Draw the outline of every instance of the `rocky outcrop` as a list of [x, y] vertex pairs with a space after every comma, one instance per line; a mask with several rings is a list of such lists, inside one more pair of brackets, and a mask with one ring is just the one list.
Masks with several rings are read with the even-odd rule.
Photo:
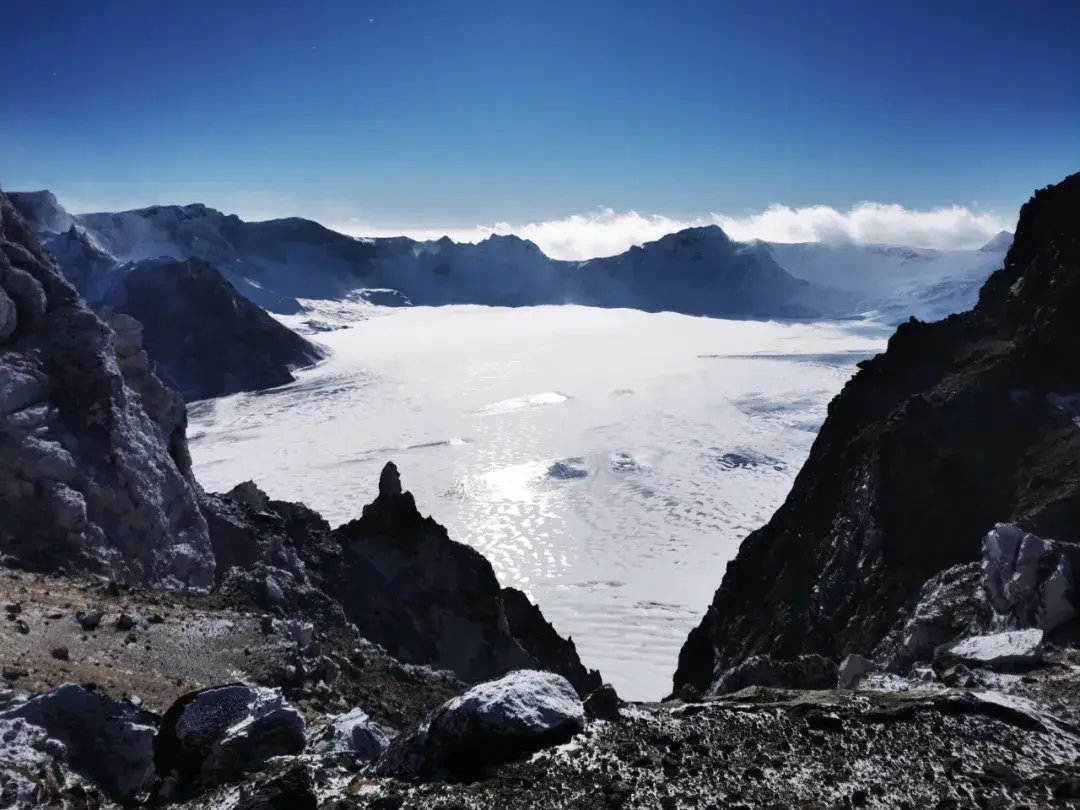
[[143, 324], [143, 345], [164, 381], [189, 401], [284, 385], [295, 380], [292, 371], [313, 365], [325, 357], [325, 351], [272, 318], [267, 312], [244, 297], [209, 263], [194, 258], [186, 261], [159, 259], [140, 262], [125, 270], [123, 279], [100, 303], [112, 311], [129, 315]]
[[1029, 628], [1035, 627], [1047, 632], [1053, 631], [1075, 617], [1078, 611], [1075, 577], [1080, 568], [1080, 547], [1038, 537], [1010, 524], [1000, 524], [984, 538], [982, 574], [984, 594], [994, 614], [994, 624], [1000, 627]]
[[440, 707], [419, 727], [396, 738], [376, 766], [380, 775], [430, 777], [451, 774], [460, 776], [479, 773], [488, 767], [510, 761], [524, 754], [566, 742], [585, 727], [584, 707], [573, 686], [563, 677], [549, 672], [517, 671], [497, 680], [478, 685]]
[[1080, 392], [1080, 298], [1080, 174], [1038, 192], [1021, 210], [1015, 238], [1003, 265], [984, 285], [975, 310], [930, 324], [912, 320], [898, 327], [885, 353], [859, 364], [861, 368], [829, 406], [827, 418], [786, 501], [767, 524], [744, 540], [705, 616], [683, 646], [674, 685], [708, 688], [720, 673], [755, 654], [787, 659], [814, 653], [837, 659], [851, 652], [868, 653], [884, 638], [899, 612], [911, 606], [930, 577], [978, 558], [982, 536], [998, 521], [1020, 522], [1037, 535], [1072, 539], [1080, 522], [1080, 480], [1074, 472], [1080, 444], [1074, 395]]
[[249, 481], [226, 495], [205, 495], [203, 501], [222, 580], [220, 588], [282, 615], [302, 615], [311, 620], [338, 609], [361, 635], [405, 663], [447, 670], [469, 683], [496, 677], [518, 669], [541, 669], [567, 675], [583, 695], [600, 685], [599, 675], [583, 667], [572, 642], [564, 641], [523, 594], [510, 594], [510, 610], [490, 564], [477, 550], [453, 540], [435, 520], [421, 515], [411, 494], [403, 490], [396, 467], [388, 462], [381, 475], [377, 499], [363, 508], [362, 517], [333, 530], [321, 517], [303, 505], [271, 500]]
[[207, 528], [188, 477], [183, 427], [129, 385], [118, 366], [113, 332], [87, 308], [7, 199], [0, 195], [0, 289], [14, 307], [14, 318], [7, 307], [0, 355], [0, 550], [27, 565], [83, 567], [119, 580], [205, 587], [212, 583], [214, 566]]

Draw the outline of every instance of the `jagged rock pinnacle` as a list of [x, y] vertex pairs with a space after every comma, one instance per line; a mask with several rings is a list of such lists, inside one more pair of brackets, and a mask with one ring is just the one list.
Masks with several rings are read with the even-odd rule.
[[398, 496], [402, 494], [402, 488], [399, 471], [393, 462], [387, 462], [381, 473], [379, 483], [379, 498]]

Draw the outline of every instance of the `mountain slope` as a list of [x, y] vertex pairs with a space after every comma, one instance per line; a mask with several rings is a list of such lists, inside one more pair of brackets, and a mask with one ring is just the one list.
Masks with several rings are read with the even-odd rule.
[[197, 504], [184, 433], [183, 406], [150, 375], [129, 376], [125, 365], [119, 365], [114, 333], [88, 309], [9, 201], [0, 193], [0, 550], [16, 564], [54, 570], [59, 565], [93, 571], [121, 581], [204, 587], [213, 581], [214, 564], [207, 526]]
[[[11, 195], [16, 206], [26, 216], [69, 280], [92, 306], [130, 315], [144, 324], [144, 347], [162, 377], [188, 401], [283, 385], [294, 380], [292, 370], [311, 366], [326, 356], [323, 350], [269, 316], [263, 309], [238, 294], [235, 287], [207, 261], [149, 258], [158, 255], [184, 255], [183, 245], [198, 245], [199, 251], [225, 262], [235, 261], [226, 241], [213, 237], [223, 218], [212, 218], [212, 226], [159, 235], [140, 218], [120, 217], [117, 229], [88, 227], [81, 218], [71, 217], [48, 191]], [[199, 220], [209, 209], [189, 212], [189, 221]], [[174, 221], [167, 209], [165, 221]]]
[[211, 264], [195, 259], [184, 261], [159, 259], [142, 261], [126, 268], [122, 283], [99, 302], [110, 310], [131, 315], [143, 324], [143, 346], [157, 364], [161, 378], [187, 400], [224, 396], [232, 393], [276, 387], [293, 381], [292, 369], [309, 367], [325, 357], [323, 350], [274, 320], [261, 308], [240, 295]]
[[855, 298], [854, 311], [869, 313], [877, 319], [898, 325], [912, 315], [923, 320], [934, 320], [969, 309], [975, 304], [979, 289], [993, 271], [1001, 267], [1013, 236], [1002, 231], [979, 250], [935, 250], [883, 245], [865, 245], [846, 242], [794, 243], [768, 243], [767, 249], [777, 262], [796, 277], [849, 292]]
[[975, 310], [931, 324], [913, 320], [898, 327], [884, 354], [859, 364], [861, 369], [829, 406], [828, 416], [788, 498], [768, 523], [744, 540], [700, 626], [691, 633], [681, 652], [674, 685], [708, 689], [723, 672], [756, 654], [786, 659], [813, 653], [835, 658], [854, 652], [871, 655], [892, 623], [930, 577], [951, 566], [978, 559], [981, 537], [999, 521], [1022, 521], [1039, 535], [1069, 539], [1080, 535], [1080, 436], [1070, 398], [1080, 387], [1080, 175], [1038, 192], [1022, 209], [1015, 238], [1003, 266], [984, 284]]

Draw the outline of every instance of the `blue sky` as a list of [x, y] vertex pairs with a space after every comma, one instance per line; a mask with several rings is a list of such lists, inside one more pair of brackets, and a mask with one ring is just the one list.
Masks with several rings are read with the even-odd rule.
[[1033, 190], [1080, 168], [1080, 3], [1064, 0], [861, 1], [579, 0], [235, 0], [208, 2], [0, 0], [7, 80], [0, 85], [0, 182], [7, 188], [51, 187], [79, 207], [115, 209], [153, 203], [199, 201], [251, 217], [296, 214], [393, 229], [539, 221], [605, 208], [684, 216], [714, 211], [740, 217], [775, 204], [848, 208], [864, 199], [921, 209], [953, 204], [1012, 215]]

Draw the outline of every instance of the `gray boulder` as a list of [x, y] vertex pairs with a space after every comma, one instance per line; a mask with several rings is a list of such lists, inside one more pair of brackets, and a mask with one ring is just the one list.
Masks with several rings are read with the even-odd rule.
[[306, 745], [305, 724], [302, 715], [286, 703], [279, 690], [231, 684], [190, 693], [179, 698], [162, 718], [161, 730], [154, 740], [154, 765], [161, 782], [159, 797], [178, 799], [204, 787], [236, 781], [274, 756], [301, 754]]
[[524, 670], [511, 673], [497, 680], [480, 684], [441, 706], [419, 727], [396, 738], [378, 762], [376, 769], [380, 775], [431, 777], [446, 774], [467, 775], [512, 760], [524, 754], [567, 742], [585, 727], [584, 707], [573, 686], [564, 677], [552, 673]]
[[208, 531], [189, 475], [182, 415], [170, 422], [151, 412], [147, 399], [130, 386], [117, 363], [114, 332], [89, 310], [6, 198], [0, 194], [0, 289], [16, 309], [16, 328], [9, 330], [0, 350], [0, 550], [32, 566], [47, 567], [58, 565], [87, 569], [119, 581], [160, 583], [169, 586], [208, 587], [213, 581], [214, 563]]
[[375, 762], [390, 743], [390, 737], [387, 731], [372, 721], [361, 709], [357, 708], [334, 718], [325, 726], [312, 734], [308, 747], [309, 753], [322, 756], [341, 754], [352, 755], [364, 761]]
[[[65, 684], [46, 694], [15, 699], [0, 711], [0, 772], [19, 784], [18, 773], [37, 772], [40, 767], [67, 769], [97, 786], [113, 800], [123, 802], [132, 798], [153, 774], [152, 742], [157, 728], [157, 717], [127, 702], [117, 702], [73, 684]], [[28, 793], [25, 799], [32, 807], [32, 798]]]

